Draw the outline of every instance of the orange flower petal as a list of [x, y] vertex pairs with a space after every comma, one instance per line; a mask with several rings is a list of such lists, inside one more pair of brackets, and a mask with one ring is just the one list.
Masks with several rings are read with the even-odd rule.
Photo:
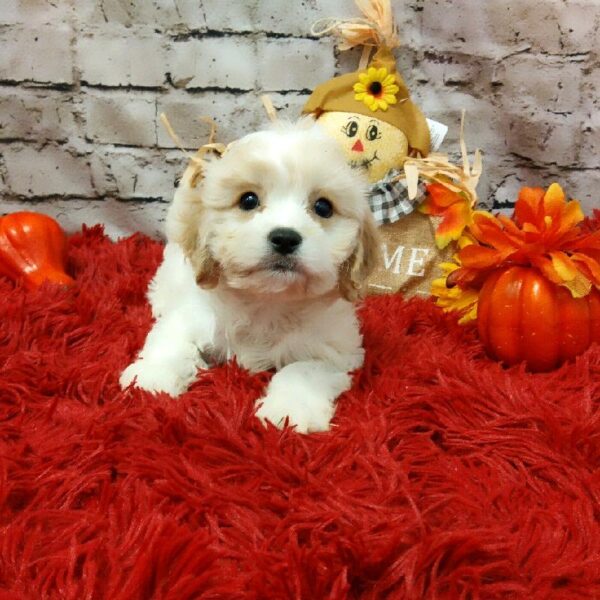
[[514, 235], [521, 237], [521, 230], [517, 226], [514, 221], [505, 215], [500, 214], [496, 217], [507, 232]]
[[589, 294], [591, 290], [592, 286], [591, 281], [581, 273], [578, 273], [576, 277], [572, 280], [563, 284], [563, 286], [568, 288], [574, 298], [581, 298]]
[[498, 250], [513, 252], [519, 248], [519, 243], [515, 243], [506, 233], [497, 219], [477, 219], [476, 230], [476, 236], [479, 241]]
[[595, 250], [600, 251], [600, 230], [598, 231], [584, 236], [577, 240], [571, 245], [574, 250]]
[[497, 216], [498, 221], [503, 225], [505, 235], [517, 246], [522, 246], [525, 242], [526, 236], [523, 231], [519, 229], [513, 220], [501, 214]]
[[567, 231], [567, 230], [572, 228], [584, 220], [585, 216], [578, 201], [572, 200], [566, 204], [561, 213], [559, 228], [561, 232]]
[[436, 245], [441, 249], [445, 248], [451, 241], [458, 240], [462, 234], [464, 229], [469, 222], [471, 210], [466, 200], [452, 205], [444, 211], [442, 216], [443, 220], [437, 228], [435, 234]]
[[577, 267], [565, 252], [551, 252], [549, 253], [555, 271], [564, 282], [570, 281], [575, 279], [578, 273]]
[[481, 211], [474, 211], [472, 215], [472, 222], [470, 226], [470, 232], [475, 239], [478, 240], [484, 235], [482, 232], [482, 224], [489, 220], [490, 221], [496, 222], [496, 217], [489, 213]]
[[540, 229], [533, 224], [534, 223], [527, 222], [523, 224], [522, 229], [524, 232], [529, 233], [533, 233], [538, 234], [540, 233]]
[[459, 287], [463, 290], [470, 289], [475, 289], [479, 290], [489, 275], [494, 269], [493, 267], [488, 269], [474, 269], [462, 267], [447, 275], [447, 285], [451, 287], [455, 286]]
[[596, 286], [600, 286], [600, 263], [599, 263], [591, 257], [581, 253], [575, 253], [569, 258], [576, 264], [578, 269], [582, 271]]
[[543, 256], [539, 255], [534, 255], [530, 257], [531, 264], [537, 268], [547, 279], [553, 283], [560, 285], [564, 283], [563, 279], [559, 275], [556, 271], [553, 265], [551, 260]]
[[520, 190], [519, 196], [514, 209], [514, 218], [518, 226], [522, 226], [526, 223], [530, 223], [535, 224], [539, 229], [540, 225], [540, 219], [543, 223], [543, 206], [544, 190], [541, 188], [531, 188], [525, 187]]
[[498, 266], [502, 261], [506, 257], [504, 253], [492, 248], [488, 248], [476, 245], [469, 245], [458, 252], [458, 257], [463, 267], [471, 269], [484, 269]]
[[558, 183], [552, 183], [545, 192], [543, 200], [545, 214], [552, 216], [554, 212], [559, 210], [566, 202], [564, 193], [561, 187]]
[[436, 216], [442, 215], [446, 209], [445, 207], [440, 207], [435, 204], [431, 196], [426, 196], [425, 200], [420, 204], [418, 208], [419, 212], [429, 215]]
[[468, 232], [464, 232], [464, 233], [459, 239], [457, 243], [459, 249], [461, 249], [469, 245], [476, 243], [476, 241]]
[[430, 202], [437, 207], [447, 207], [459, 202], [464, 201], [464, 198], [460, 194], [449, 189], [445, 186], [437, 183], [426, 185], [426, 190], [428, 198], [431, 198]]

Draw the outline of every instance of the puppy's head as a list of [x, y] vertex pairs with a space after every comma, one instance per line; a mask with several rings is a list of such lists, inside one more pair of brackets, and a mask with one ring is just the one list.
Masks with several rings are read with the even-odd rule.
[[376, 229], [365, 197], [366, 185], [362, 177], [349, 167], [338, 144], [309, 119], [294, 125], [279, 125], [272, 129], [251, 134], [233, 143], [223, 157], [208, 164], [198, 189], [178, 189], [175, 201], [179, 218], [178, 233], [173, 240], [181, 244], [196, 271], [198, 283], [207, 288], [220, 282], [229, 287], [259, 294], [284, 294], [288, 296], [321, 296], [337, 288], [343, 297], [353, 300], [359, 295], [364, 281], [374, 266], [376, 247]]

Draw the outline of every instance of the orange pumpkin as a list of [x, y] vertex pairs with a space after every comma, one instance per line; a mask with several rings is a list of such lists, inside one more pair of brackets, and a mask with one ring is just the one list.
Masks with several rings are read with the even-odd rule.
[[582, 298], [574, 298], [567, 288], [551, 282], [536, 269], [520, 266], [512, 266], [497, 270], [488, 277], [479, 294], [477, 319], [480, 338], [487, 351], [492, 357], [512, 366], [524, 360], [531, 371], [547, 371], [555, 368], [565, 360], [572, 358], [586, 350], [592, 342], [600, 342], [600, 292], [595, 289]]
[[30, 212], [16, 212], [0, 218], [0, 275], [4, 275], [14, 279], [23, 278], [26, 284], [30, 289], [36, 287], [46, 280], [55, 283], [66, 285], [72, 285], [75, 281], [65, 272], [67, 256], [67, 242], [66, 237], [59, 224], [52, 218], [42, 214]]

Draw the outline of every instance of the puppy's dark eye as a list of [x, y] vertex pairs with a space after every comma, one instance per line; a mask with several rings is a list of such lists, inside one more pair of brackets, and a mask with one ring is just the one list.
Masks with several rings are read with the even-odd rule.
[[328, 199], [324, 198], [319, 198], [314, 205], [314, 210], [316, 214], [320, 217], [325, 218], [330, 218], [333, 214], [333, 205]]
[[240, 197], [239, 204], [240, 208], [245, 211], [249, 211], [253, 210], [259, 206], [259, 198], [255, 193], [251, 192], [246, 192]]

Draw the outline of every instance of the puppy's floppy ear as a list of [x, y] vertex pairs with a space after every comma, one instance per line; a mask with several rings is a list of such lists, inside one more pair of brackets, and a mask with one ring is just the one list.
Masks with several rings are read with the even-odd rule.
[[202, 220], [204, 209], [201, 198], [199, 186], [191, 186], [188, 180], [184, 178], [177, 189], [167, 217], [167, 238], [170, 243], [178, 243], [183, 250], [185, 255], [193, 267], [198, 285], [205, 288], [212, 288], [216, 286], [219, 280], [220, 270], [219, 264], [213, 257], [206, 243], [206, 236], [202, 230]]
[[376, 267], [380, 251], [380, 242], [377, 227], [369, 210], [362, 222], [357, 245], [350, 257], [342, 265], [339, 278], [339, 289], [343, 298], [352, 302], [364, 296], [364, 285], [368, 277]]
[[216, 287], [219, 281], [220, 273], [220, 265], [214, 258], [205, 244], [197, 244], [194, 250], [189, 253], [184, 249], [195, 271], [197, 284], [204, 288], [209, 289]]

